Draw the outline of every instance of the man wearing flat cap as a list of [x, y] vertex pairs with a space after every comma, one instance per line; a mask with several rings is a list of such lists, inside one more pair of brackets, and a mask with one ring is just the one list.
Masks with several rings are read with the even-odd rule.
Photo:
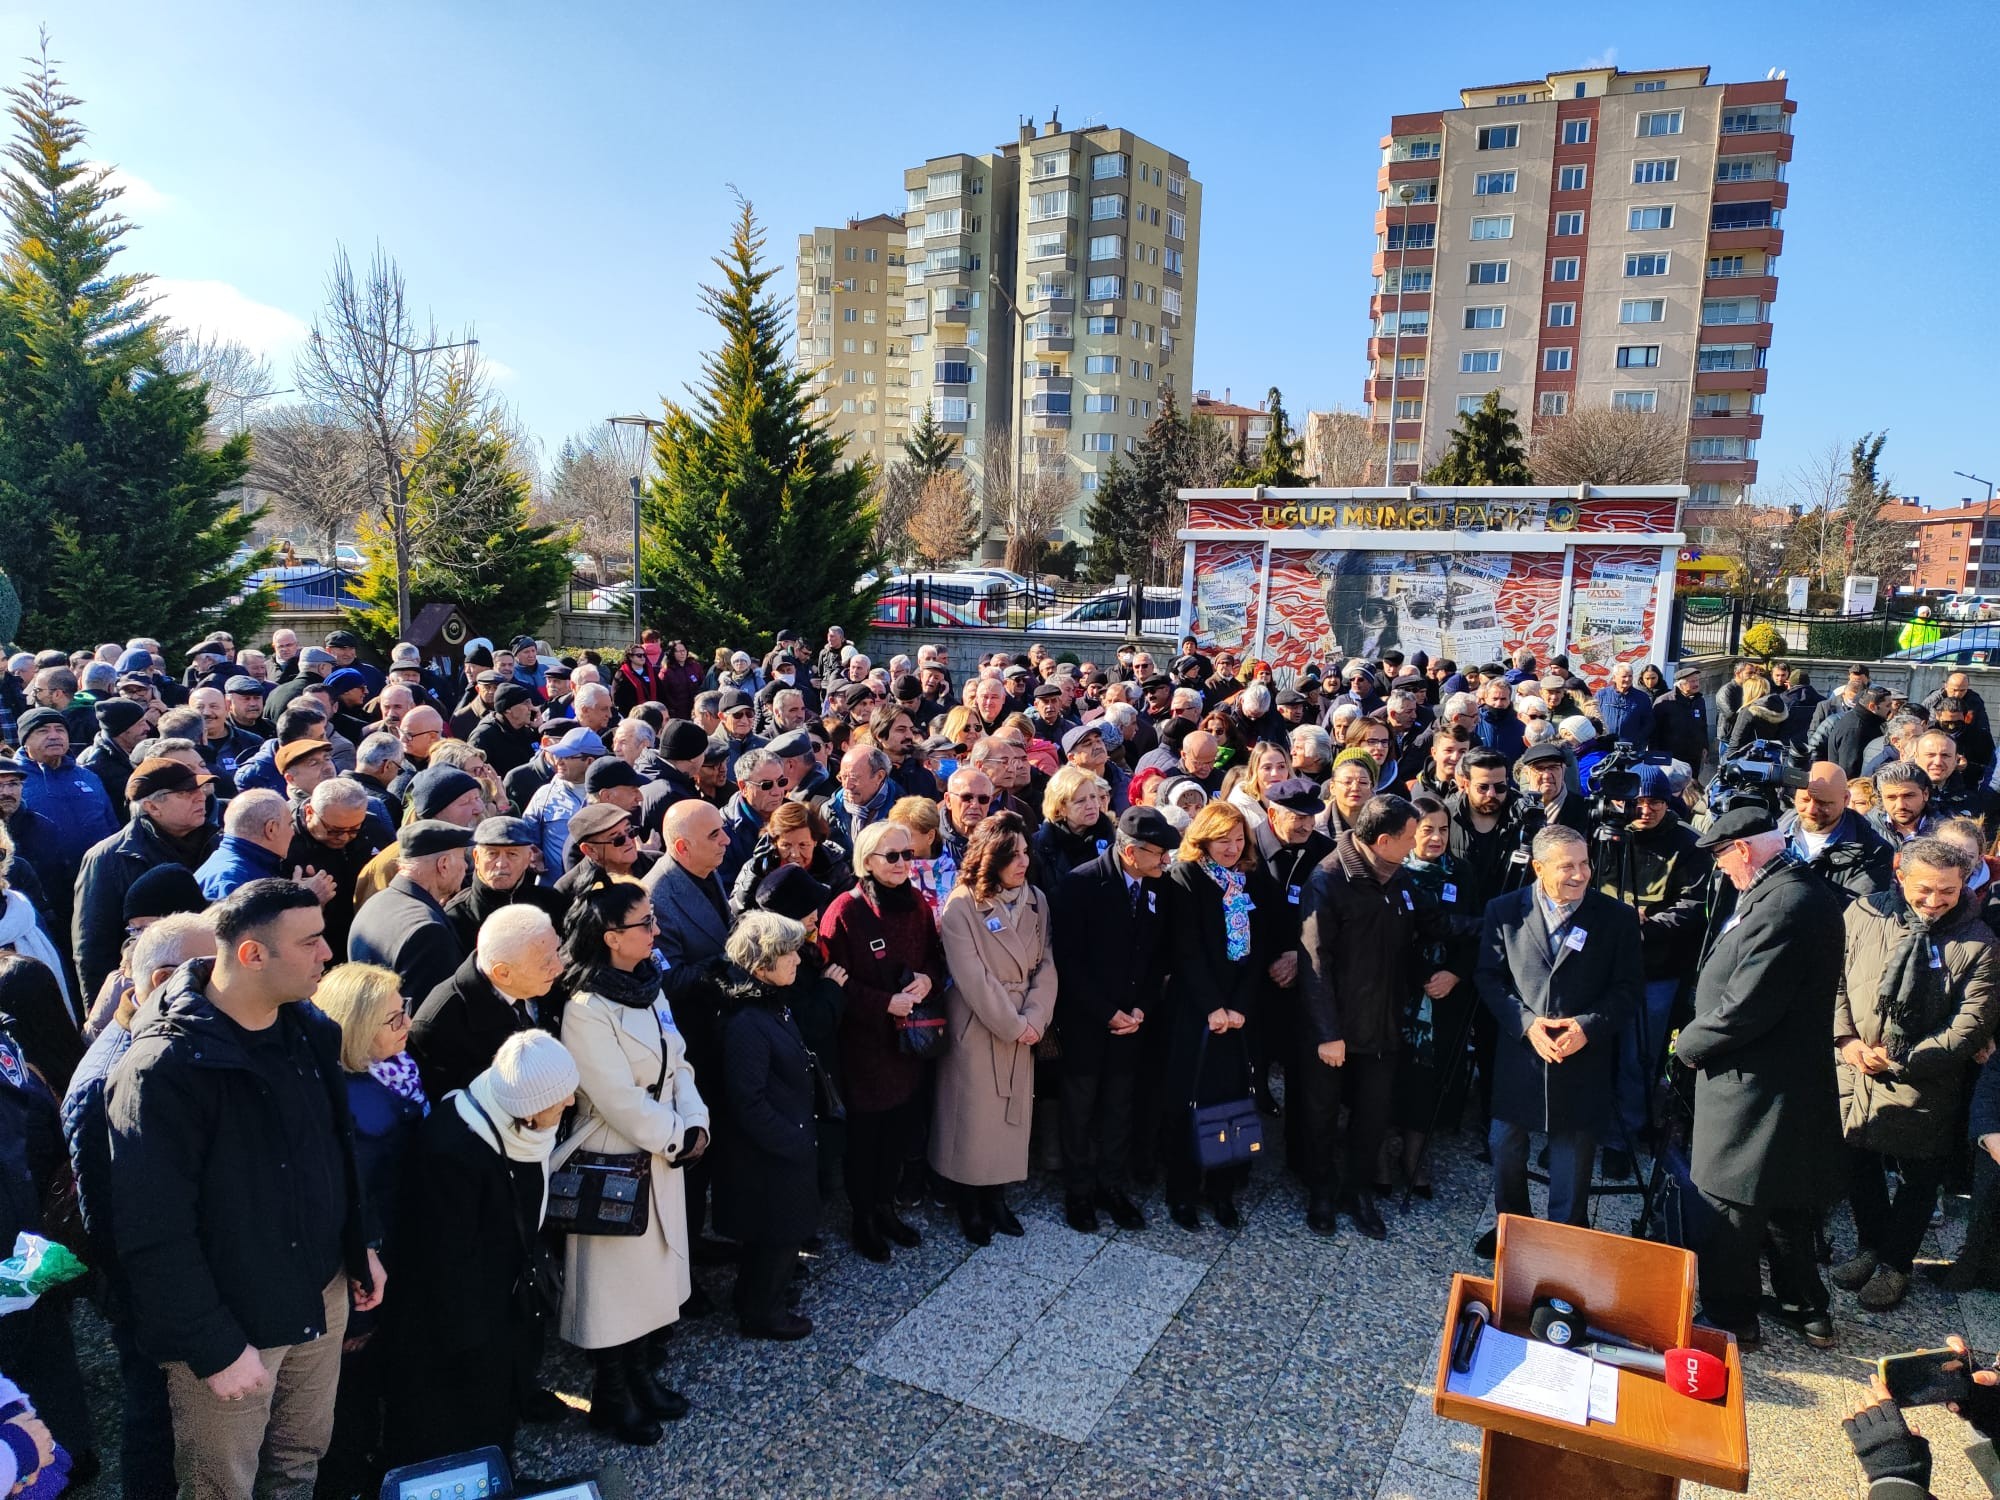
[[347, 956], [351, 961], [374, 963], [394, 970], [401, 979], [406, 1008], [412, 1008], [450, 978], [466, 956], [457, 932], [443, 906], [463, 885], [473, 833], [469, 828], [437, 819], [420, 818], [405, 825], [398, 835], [397, 873], [382, 892], [357, 911], [349, 936]]
[[335, 670], [354, 670], [362, 677], [368, 698], [374, 697], [384, 685], [385, 680], [381, 671], [360, 658], [361, 640], [357, 634], [347, 629], [336, 629], [325, 638], [324, 647], [332, 657]]
[[1828, 1295], [1819, 1273], [1814, 1232], [1818, 1215], [1844, 1179], [1833, 1034], [1835, 1001], [1846, 950], [1841, 896], [1807, 869], [1761, 807], [1727, 811], [1710, 824], [1698, 843], [1738, 893], [1735, 910], [1699, 967], [1692, 1020], [1678, 1032], [1674, 1052], [1697, 1075], [1689, 1173], [1706, 1209], [1698, 1236], [1701, 1317], [1753, 1349], [1760, 1340], [1761, 1255], [1768, 1249], [1777, 1316], [1818, 1348], [1833, 1344]]
[[214, 778], [178, 761], [155, 756], [139, 763], [124, 788], [131, 815], [127, 825], [88, 850], [76, 878], [73, 923], [73, 949], [84, 996], [94, 1000], [108, 973], [118, 966], [124, 937], [123, 902], [130, 885], [149, 870], [165, 864], [178, 864], [193, 872], [212, 854], [219, 832], [208, 824], [207, 788]]
[[[407, 817], [448, 822], [470, 830], [489, 814], [482, 785], [467, 772], [452, 766], [431, 766], [412, 780], [405, 800]], [[354, 900], [357, 911], [388, 887], [398, 873], [401, 850], [393, 841], [365, 866], [354, 884]]]
[[484, 753], [495, 774], [503, 778], [533, 756], [537, 746], [537, 737], [533, 727], [539, 715], [537, 701], [529, 690], [516, 683], [507, 682], [494, 689], [492, 710], [472, 730], [467, 738], [470, 745]]
[[514, 905], [529, 905], [545, 912], [559, 928], [568, 910], [568, 899], [538, 877], [535, 862], [540, 843], [535, 825], [524, 817], [498, 816], [483, 819], [474, 827], [470, 849], [471, 881], [443, 904], [466, 953], [472, 953], [481, 925], [496, 912]]
[[1706, 759], [1710, 757], [1712, 740], [1709, 703], [1702, 690], [1699, 668], [1685, 663], [1676, 671], [1673, 689], [1654, 700], [1651, 748], [1684, 762], [1699, 774]]

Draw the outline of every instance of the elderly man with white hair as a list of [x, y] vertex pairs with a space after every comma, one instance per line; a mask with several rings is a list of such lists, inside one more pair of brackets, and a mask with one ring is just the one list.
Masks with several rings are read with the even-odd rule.
[[426, 1095], [434, 1100], [468, 1085], [491, 1061], [509, 1035], [543, 1025], [560, 1010], [561, 996], [553, 992], [562, 971], [561, 942], [549, 914], [535, 905], [506, 905], [488, 916], [478, 931], [475, 950], [446, 981], [417, 1003], [407, 1051], [417, 1063]]

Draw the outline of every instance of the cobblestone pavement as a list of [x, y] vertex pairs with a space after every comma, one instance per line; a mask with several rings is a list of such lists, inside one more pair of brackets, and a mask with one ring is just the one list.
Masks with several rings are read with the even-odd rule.
[[[1487, 1201], [1485, 1172], [1463, 1137], [1443, 1144], [1436, 1200], [1386, 1210], [1391, 1238], [1375, 1244], [1343, 1224], [1334, 1241], [1309, 1234], [1291, 1180], [1267, 1161], [1245, 1195], [1243, 1227], [1187, 1233], [1171, 1223], [1156, 1192], [1145, 1201], [1146, 1231], [1080, 1236], [1062, 1222], [1059, 1188], [1042, 1176], [1011, 1195], [1028, 1234], [973, 1251], [947, 1211], [928, 1205], [912, 1213], [926, 1240], [885, 1267], [854, 1256], [841, 1236], [845, 1205], [830, 1209], [826, 1250], [812, 1261], [800, 1306], [816, 1323], [812, 1337], [790, 1345], [742, 1340], [725, 1314], [681, 1322], [669, 1344], [667, 1374], [695, 1407], [654, 1449], [622, 1448], [584, 1425], [588, 1364], [571, 1350], [554, 1357], [554, 1386], [580, 1413], [561, 1425], [523, 1428], [518, 1465], [527, 1474], [566, 1475], [619, 1463], [638, 1497], [1092, 1497], [1356, 1497], [1360, 1500], [1473, 1500], [1479, 1433], [1433, 1416], [1427, 1391], [1450, 1272], [1484, 1268], [1470, 1251]], [[1764, 1349], [1747, 1357], [1753, 1496], [1819, 1500], [1861, 1492], [1839, 1425], [1867, 1372], [1853, 1357], [1934, 1345], [1955, 1331], [1987, 1351], [2000, 1345], [2000, 1295], [1949, 1296], [1920, 1279], [1902, 1309], [1873, 1316], [1836, 1291], [1840, 1349], [1821, 1353], [1767, 1319]], [[96, 1326], [81, 1327], [109, 1470], [90, 1493], [116, 1496], [115, 1378]], [[1940, 1410], [1921, 1422], [1937, 1448], [1937, 1495], [1983, 1494], [1961, 1452], [1971, 1432]], [[1629, 1225], [1631, 1199], [1604, 1200], [1604, 1228]], [[730, 1271], [696, 1273], [725, 1309]], [[1852, 1238], [1843, 1209], [1832, 1217], [1842, 1247]], [[1926, 1253], [1960, 1234], [1955, 1215]]]

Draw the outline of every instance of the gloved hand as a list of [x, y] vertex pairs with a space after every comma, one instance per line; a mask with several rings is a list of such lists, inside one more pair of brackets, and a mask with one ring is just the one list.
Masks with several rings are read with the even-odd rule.
[[1895, 1477], [1915, 1483], [1928, 1492], [1932, 1466], [1931, 1448], [1927, 1440], [1909, 1428], [1900, 1410], [1890, 1400], [1863, 1401], [1843, 1425], [1856, 1457], [1870, 1481]]

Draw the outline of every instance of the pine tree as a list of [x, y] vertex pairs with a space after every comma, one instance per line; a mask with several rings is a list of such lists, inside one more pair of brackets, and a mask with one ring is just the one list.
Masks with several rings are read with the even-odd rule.
[[917, 419], [902, 446], [905, 457], [904, 463], [914, 476], [917, 488], [921, 489], [923, 481], [952, 467], [951, 461], [959, 454], [959, 440], [955, 435], [944, 432], [937, 424], [930, 404], [926, 402], [919, 406]]
[[1084, 518], [1093, 535], [1090, 567], [1093, 575], [1107, 580], [1123, 573], [1151, 581], [1175, 548], [1174, 539], [1183, 510], [1177, 491], [1189, 483], [1196, 442], [1189, 421], [1180, 413], [1172, 387], [1161, 388], [1154, 416], [1134, 449], [1129, 467], [1114, 460]]
[[670, 402], [656, 441], [657, 467], [644, 504], [649, 619], [669, 635], [703, 645], [747, 645], [788, 624], [809, 633], [837, 624], [854, 632], [871, 610], [874, 590], [860, 586], [861, 575], [881, 562], [874, 536], [873, 464], [842, 465], [845, 440], [809, 412], [805, 378], [785, 357], [782, 307], [765, 291], [777, 268], [759, 262], [765, 240], [749, 203], [744, 202], [727, 253], [716, 258], [724, 285], [703, 288], [703, 304], [722, 330], [723, 345], [704, 360], [704, 377], [686, 405]]
[[[519, 633], [538, 634], [560, 603], [571, 574], [569, 552], [576, 539], [574, 526], [536, 523], [532, 503], [532, 488], [498, 412], [483, 397], [470, 364], [456, 365], [420, 415], [412, 450], [409, 527], [413, 608], [440, 601], [457, 603], [478, 632], [503, 640]], [[354, 627], [382, 645], [396, 640], [397, 596], [393, 538], [385, 518], [364, 512], [358, 529], [365, 564], [356, 588], [361, 604], [348, 612]]]
[[1896, 500], [1892, 483], [1881, 474], [1879, 462], [1887, 432], [1865, 434], [1850, 446], [1844, 493], [1836, 518], [1843, 542], [1845, 573], [1878, 577], [1883, 594], [1901, 582], [1908, 570], [1907, 527], [1902, 523], [1882, 519], [1883, 508]]
[[83, 158], [85, 132], [45, 48], [23, 83], [6, 91], [15, 131], [0, 192], [7, 244], [0, 276], [0, 563], [21, 593], [21, 637], [38, 645], [72, 646], [139, 635], [157, 636], [170, 653], [218, 627], [247, 638], [268, 611], [264, 595], [243, 588], [254, 559], [234, 561], [261, 511], [247, 513], [227, 495], [246, 473], [251, 440], [241, 434], [210, 446], [208, 388], [198, 377], [169, 370], [161, 323], [151, 315], [145, 276], [112, 269], [130, 222], [114, 206], [122, 191]]
[[1515, 413], [1501, 405], [1498, 390], [1490, 391], [1476, 410], [1459, 414], [1446, 454], [1423, 478], [1426, 484], [1464, 486], [1525, 485], [1533, 483]]
[[1312, 479], [1303, 472], [1304, 439], [1293, 435], [1279, 389], [1274, 386], [1268, 390], [1266, 406], [1270, 419], [1270, 431], [1263, 448], [1254, 462], [1245, 462], [1230, 482], [1236, 486], [1263, 486], [1275, 488], [1297, 488], [1312, 485]]

